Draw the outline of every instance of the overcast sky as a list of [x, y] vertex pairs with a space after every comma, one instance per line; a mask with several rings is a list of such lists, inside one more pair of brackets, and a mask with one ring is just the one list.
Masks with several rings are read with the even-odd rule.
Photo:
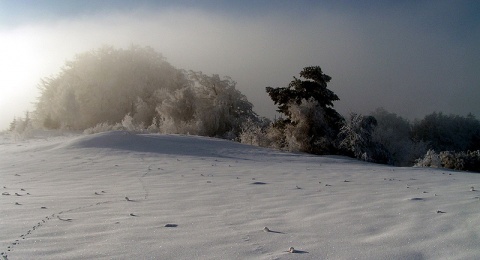
[[0, 0], [0, 130], [5, 129], [15, 116], [23, 116], [25, 111], [34, 109], [33, 103], [38, 96], [37, 86], [41, 78], [56, 75], [67, 60], [73, 59], [76, 54], [106, 45], [112, 45], [117, 48], [127, 48], [132, 44], [151, 47], [163, 54], [172, 65], [179, 68], [232, 77], [238, 83], [237, 87], [254, 105], [254, 110], [260, 115], [274, 118], [275, 107], [265, 91], [265, 86], [284, 87], [306, 66], [318, 65], [333, 79], [328, 87], [342, 99], [335, 103], [335, 108], [345, 116], [350, 112], [369, 113], [379, 106], [410, 119], [420, 118], [435, 111], [466, 116], [470, 112], [480, 118], [480, 1], [352, 1], [156, 1], [92, 0], [84, 1]]

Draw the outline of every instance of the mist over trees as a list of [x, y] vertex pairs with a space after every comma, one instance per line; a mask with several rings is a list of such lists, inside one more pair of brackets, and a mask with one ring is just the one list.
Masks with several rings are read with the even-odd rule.
[[412, 131], [414, 140], [427, 142], [428, 148], [438, 151], [455, 151], [480, 150], [480, 123], [471, 113], [465, 117], [454, 115], [446, 115], [434, 112], [434, 113], [428, 115], [422, 120], [417, 120], [414, 122]]
[[41, 92], [34, 113], [27, 113], [24, 118], [15, 117], [10, 126], [10, 131], [15, 133], [15, 138], [32, 136], [34, 128], [79, 130], [89, 133], [113, 130], [124, 130], [140, 132], [189, 134], [224, 138], [254, 145], [290, 151], [318, 154], [331, 154], [344, 155], [366, 161], [401, 166], [411, 166], [442, 167], [460, 170], [480, 171], [480, 123], [471, 113], [465, 117], [445, 114], [435, 112], [413, 122], [380, 108], [367, 115], [352, 113], [346, 119], [334, 109], [334, 102], [340, 98], [326, 86], [333, 79], [316, 66], [305, 67], [286, 87], [273, 88], [267, 87], [266, 92], [283, 116], [272, 121], [258, 116], [253, 110], [253, 106], [241, 92], [236, 89], [236, 83], [231, 78], [178, 69], [169, 64], [163, 56], [149, 47], [132, 46], [127, 49], [116, 49], [110, 46], [104, 47], [76, 55], [74, 59], [67, 62], [58, 75], [43, 79], [38, 86]]
[[425, 116], [423, 120], [416, 120], [412, 123], [405, 119], [382, 109], [378, 109], [371, 115], [377, 118], [378, 124], [373, 133], [373, 140], [378, 143], [382, 144], [389, 152], [390, 164], [400, 166], [409, 166], [413, 165], [429, 167], [440, 167], [459, 170], [475, 171], [480, 172], [480, 122], [474, 116], [470, 114], [465, 117], [454, 115], [445, 115], [441, 113], [434, 112]]
[[68, 61], [58, 76], [42, 80], [39, 87], [41, 94], [36, 105], [35, 120], [44, 127], [52, 129], [66, 129], [83, 130], [96, 127], [127, 123], [140, 129], [148, 128], [153, 131], [168, 133], [184, 133], [231, 138], [235, 138], [239, 134], [242, 124], [250, 118], [258, 117], [253, 111], [253, 105], [235, 87], [236, 83], [228, 77], [222, 78], [217, 75], [206, 75], [200, 72], [188, 71], [177, 69], [168, 63], [163, 56], [149, 47], [133, 46], [125, 50], [106, 46], [95, 50], [77, 55], [72, 61]]
[[412, 166], [418, 158], [426, 153], [427, 149], [425, 141], [419, 140], [415, 140], [413, 137], [412, 128], [412, 124], [406, 119], [393, 113], [391, 113], [382, 108], [378, 108], [369, 115], [372, 116], [376, 119], [377, 123], [373, 131], [372, 136], [373, 142], [376, 143], [381, 144], [388, 153], [388, 157], [389, 159], [388, 164], [399, 166]]

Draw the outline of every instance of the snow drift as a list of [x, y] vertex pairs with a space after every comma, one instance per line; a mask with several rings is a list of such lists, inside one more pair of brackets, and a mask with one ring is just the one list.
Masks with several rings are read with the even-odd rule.
[[244, 145], [228, 141], [194, 136], [134, 134], [120, 131], [86, 136], [46, 138], [14, 143], [3, 138], [0, 147], [0, 217], [0, 253], [7, 259], [476, 259], [480, 254], [479, 175], [442, 169], [398, 168], [370, 164], [341, 157], [294, 154]]

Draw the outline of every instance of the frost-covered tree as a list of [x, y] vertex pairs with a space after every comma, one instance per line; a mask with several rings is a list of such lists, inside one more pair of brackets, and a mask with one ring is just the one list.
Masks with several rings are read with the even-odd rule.
[[[161, 126], [165, 132], [183, 133], [187, 133], [192, 131], [196, 128], [194, 122], [195, 112], [197, 100], [194, 92], [191, 86], [188, 86], [177, 90], [172, 93], [167, 93], [164, 99], [157, 105], [156, 110], [160, 118], [162, 118], [163, 123]], [[186, 129], [186, 125], [191, 124], [191, 129]]]
[[[35, 114], [37, 120], [47, 128], [65, 128], [83, 130], [88, 128], [90, 132], [103, 129], [114, 129], [120, 127], [131, 129], [145, 129], [168, 133], [187, 133], [236, 139], [240, 132], [242, 123], [248, 119], [258, 117], [253, 111], [253, 105], [236, 88], [236, 83], [228, 77], [222, 78], [217, 75], [208, 76], [202, 73], [177, 69], [165, 61], [164, 57], [148, 47], [133, 46], [125, 50], [107, 46], [99, 49], [77, 55], [74, 60], [68, 62], [58, 76], [44, 79], [40, 84], [41, 95], [37, 103]], [[128, 128], [121, 125], [128, 121]]]
[[263, 147], [267, 147], [271, 146], [271, 140], [268, 135], [268, 129], [271, 121], [266, 118], [260, 118], [257, 120], [250, 118], [242, 124], [241, 131], [239, 137], [240, 142], [242, 143], [259, 146]]
[[352, 113], [346, 123], [342, 127], [339, 134], [340, 148], [346, 151], [356, 158], [366, 161], [381, 163], [388, 163], [388, 153], [382, 145], [373, 141], [372, 133], [377, 125], [377, 120], [372, 116], [364, 116], [360, 114]]
[[19, 117], [15, 117], [13, 121], [11, 122], [9, 130], [13, 135], [15, 139], [22, 139], [31, 137], [33, 134], [33, 124], [32, 120], [30, 116], [30, 112], [27, 111], [24, 118]]
[[336, 153], [335, 140], [344, 119], [336, 111], [333, 107], [333, 102], [339, 100], [338, 96], [333, 92], [327, 88], [327, 83], [331, 81], [331, 77], [323, 73], [320, 67], [316, 66], [306, 67], [300, 72], [300, 76], [306, 80], [294, 78], [287, 87], [281, 88], [266, 87], [266, 91], [278, 107], [278, 111], [286, 116], [281, 122], [276, 122], [274, 125], [284, 137], [277, 137], [278, 140], [285, 140], [284, 144], [287, 148], [312, 153], [319, 154]]
[[317, 101], [309, 100], [303, 100], [299, 105], [293, 104], [289, 107], [290, 121], [291, 123], [285, 125], [285, 129], [284, 131], [286, 148], [291, 151], [300, 151], [317, 154], [325, 154], [333, 151], [335, 139], [333, 137], [336, 133], [336, 129], [333, 129], [326, 118], [326, 113]]
[[253, 106], [241, 92], [236, 89], [236, 82], [228, 77], [221, 78], [215, 74], [211, 76], [206, 75], [200, 72], [190, 72], [190, 77], [195, 83], [195, 88], [199, 102], [197, 102], [198, 106], [196, 113], [199, 123], [203, 125], [204, 135], [213, 136], [225, 136], [230, 135], [230, 139], [234, 136], [238, 136], [241, 130], [241, 126], [246, 120], [259, 117], [253, 111]]
[[241, 131], [242, 124], [249, 119], [255, 119], [258, 117], [253, 111], [253, 106], [242, 93], [235, 88], [236, 83], [228, 77], [222, 79], [216, 74], [209, 76], [199, 72], [190, 71], [189, 78], [193, 83], [168, 95], [157, 107], [157, 111], [162, 121], [161, 127], [170, 129], [177, 132], [221, 137], [232, 139], [238, 137]]
[[281, 117], [280, 119], [276, 119], [271, 123], [269, 127], [266, 128], [266, 135], [268, 139], [270, 144], [269, 146], [276, 149], [288, 149], [287, 142], [286, 143], [285, 129], [287, 125], [284, 120]]
[[15, 116], [11, 123], [10, 124], [8, 130], [10, 131], [14, 131], [15, 128], [17, 123], [17, 119]]
[[[155, 114], [155, 108], [156, 102], [154, 92], [159, 89], [166, 89], [173, 91], [190, 83], [184, 72], [175, 68], [165, 61], [162, 55], [155, 52], [152, 48], [133, 46], [125, 50], [107, 46], [95, 50], [77, 55], [74, 60], [67, 62], [58, 76], [44, 79], [39, 86], [41, 93], [36, 108], [35, 117], [47, 127], [59, 127], [77, 129], [84, 129], [103, 122], [120, 123], [126, 114], [130, 114], [136, 119], [145, 120], [144, 124], [149, 125]], [[138, 108], [140, 110], [141, 116], [136, 116]], [[150, 108], [145, 110], [145, 105]]]
[[433, 150], [428, 150], [424, 157], [417, 160], [415, 166], [422, 167], [445, 168], [458, 170], [480, 172], [480, 150], [475, 151], [459, 152], [444, 151], [437, 153]]

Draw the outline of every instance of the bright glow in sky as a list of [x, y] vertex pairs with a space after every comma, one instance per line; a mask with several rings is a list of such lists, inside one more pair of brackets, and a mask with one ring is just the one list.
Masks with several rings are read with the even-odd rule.
[[163, 54], [174, 67], [231, 77], [238, 83], [237, 87], [255, 105], [254, 110], [260, 115], [273, 117], [275, 108], [265, 91], [265, 86], [284, 87], [306, 66], [318, 65], [333, 78], [329, 87], [342, 99], [334, 105], [343, 114], [350, 112], [369, 113], [379, 106], [408, 118], [419, 118], [434, 111], [464, 115], [470, 112], [480, 117], [480, 27], [480, 4], [474, 1], [407, 1], [400, 3], [343, 2], [291, 1], [260, 2], [252, 1], [164, 1], [160, 3], [156, 1], [40, 1], [27, 0], [23, 1], [0, 1], [0, 130], [5, 129], [15, 116], [23, 116], [26, 110], [34, 110], [33, 103], [39, 95], [37, 85], [41, 78], [56, 75], [66, 61], [73, 59], [76, 54], [106, 45], [112, 45], [117, 48], [126, 48], [132, 44], [151, 47]]

